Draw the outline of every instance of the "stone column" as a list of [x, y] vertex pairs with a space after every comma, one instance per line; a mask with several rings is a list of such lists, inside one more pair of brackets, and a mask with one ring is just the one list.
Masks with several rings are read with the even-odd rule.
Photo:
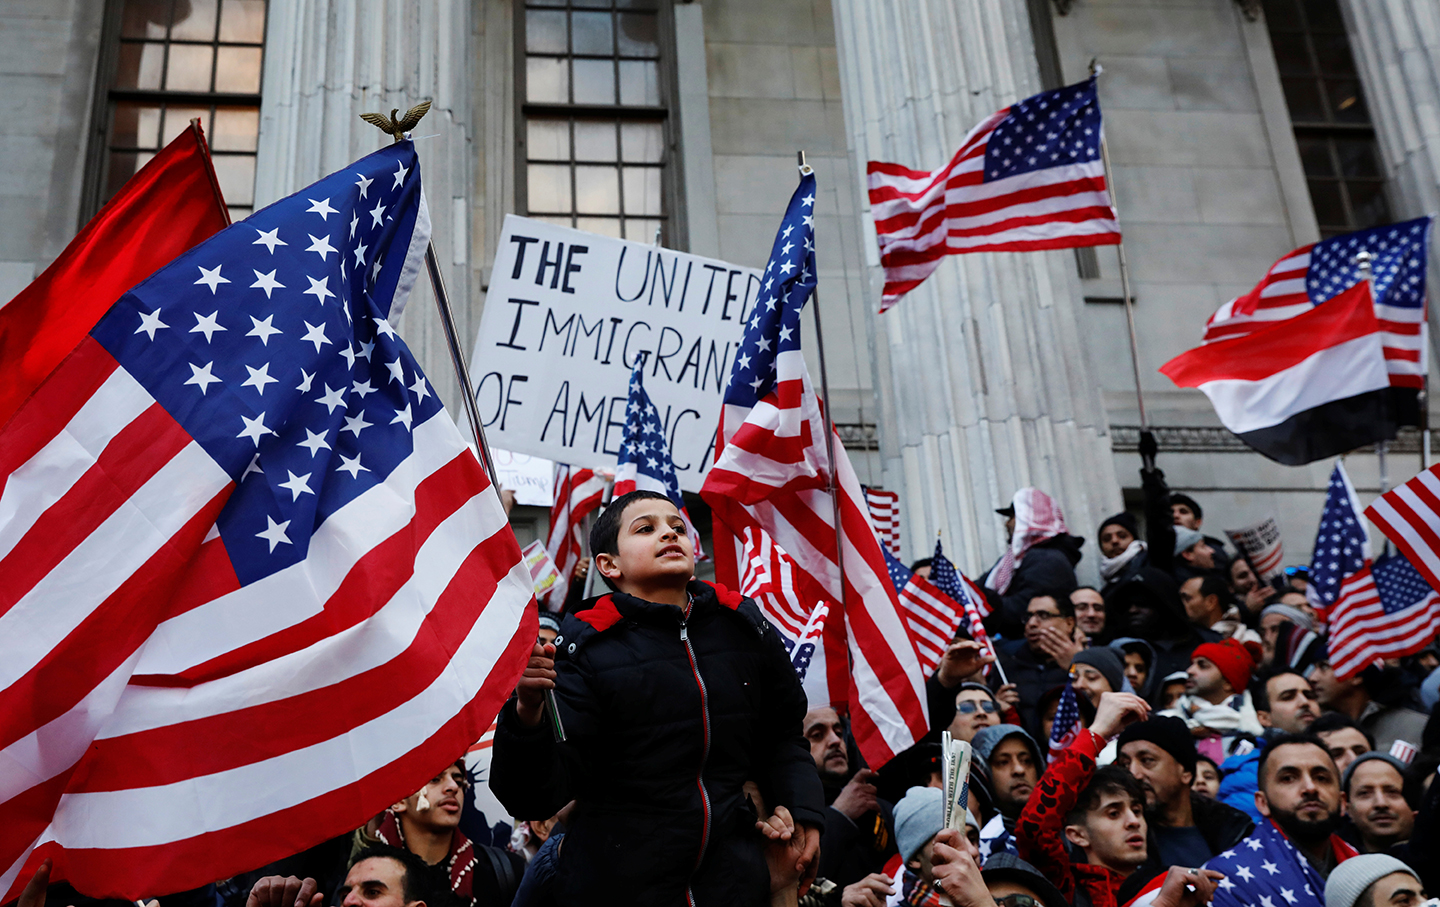
[[[1353, 51], [1385, 164], [1394, 216], [1399, 220], [1440, 212], [1440, 9], [1433, 0], [1341, 0]], [[1432, 239], [1429, 274], [1440, 274], [1440, 253]], [[1440, 315], [1432, 304], [1429, 314], [1432, 339], [1436, 336]]]
[[[1100, 519], [1121, 507], [1099, 384], [1080, 341], [1076, 315], [1082, 296], [1071, 251], [952, 255], [919, 287], [883, 316], [875, 314], [882, 282], [871, 228], [869, 249], [872, 304], [868, 307], [886, 486], [901, 490], [907, 556], [925, 556], [939, 531], [962, 570], [985, 570], [1003, 549], [1003, 528], [993, 509], [1006, 505], [1017, 488], [1031, 484], [1051, 494], [1061, 505], [1073, 532], [1091, 539]], [[893, 161], [921, 170], [949, 160], [969, 129], [993, 111], [1042, 89], [1025, 4], [998, 0], [833, 0], [850, 150], [862, 180], [869, 160]], [[1087, 542], [1081, 576], [1095, 578], [1099, 551]], [[869, 223], [865, 186], [856, 187]]]
[[[256, 184], [256, 207], [274, 202], [390, 141], [357, 115], [365, 111], [402, 111], [427, 98], [434, 104], [415, 132], [435, 245], [455, 312], [464, 350], [468, 357], [481, 307], [479, 268], [470, 238], [477, 153], [472, 111], [472, 60], [482, 56], [471, 18], [494, 3], [468, 3], [455, 0], [293, 0], [269, 4]], [[459, 393], [428, 281], [422, 275], [398, 327], [452, 414], [463, 425]]]

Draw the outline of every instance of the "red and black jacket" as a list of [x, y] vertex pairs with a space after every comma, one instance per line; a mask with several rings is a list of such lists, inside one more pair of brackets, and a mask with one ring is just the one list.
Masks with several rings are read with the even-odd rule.
[[557, 698], [568, 741], [557, 745], [547, 722], [531, 730], [518, 722], [513, 698], [502, 710], [496, 731], [490, 788], [517, 819], [547, 818], [575, 799], [560, 857], [556, 896], [559, 903], [659, 905], [729, 905], [767, 902], [769, 879], [753, 814], [741, 791], [745, 781], [755, 780], [770, 805], [785, 805], [799, 822], [822, 827], [824, 807], [820, 782], [800, 729], [807, 703], [782, 642], [752, 601], [718, 586], [692, 581], [690, 612], [616, 592], [565, 618], [556, 645]]

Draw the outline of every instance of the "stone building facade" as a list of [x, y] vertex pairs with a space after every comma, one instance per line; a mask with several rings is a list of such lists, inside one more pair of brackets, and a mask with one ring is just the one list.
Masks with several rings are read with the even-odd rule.
[[[351, 161], [383, 141], [356, 113], [435, 102], [417, 133], [438, 252], [464, 337], [478, 326], [502, 219], [512, 211], [646, 240], [750, 265], [762, 265], [801, 149], [817, 171], [820, 292], [833, 408], [862, 481], [900, 491], [906, 556], [926, 554], [938, 532], [969, 571], [987, 568], [1004, 542], [996, 508], [1027, 483], [1052, 492], [1085, 537], [1104, 515], [1138, 503], [1138, 411], [1114, 249], [952, 257], [890, 313], [875, 314], [881, 280], [863, 179], [867, 160], [935, 168], [985, 114], [1040, 89], [1081, 80], [1097, 60], [1117, 202], [1133, 276], [1143, 392], [1170, 482], [1205, 503], [1208, 531], [1279, 518], [1291, 563], [1307, 560], [1330, 464], [1284, 468], [1248, 451], [1222, 430], [1202, 395], [1174, 388], [1155, 368], [1196, 343], [1204, 320], [1294, 246], [1358, 227], [1440, 209], [1440, 13], [1423, 0], [701, 0], [9, 0], [0, 6], [0, 92], [12, 112], [0, 126], [0, 299], [8, 299], [51, 261], [109, 193], [193, 114], [206, 121], [224, 188], [238, 218]], [[457, 390], [427, 288], [420, 288], [401, 329], [452, 409]], [[1403, 481], [1420, 468], [1413, 435], [1390, 451], [1388, 480]], [[1361, 452], [1347, 459], [1363, 498], [1380, 487], [1376, 456]], [[544, 530], [540, 510], [516, 512], [521, 539]], [[1083, 574], [1098, 558], [1090, 541]]]

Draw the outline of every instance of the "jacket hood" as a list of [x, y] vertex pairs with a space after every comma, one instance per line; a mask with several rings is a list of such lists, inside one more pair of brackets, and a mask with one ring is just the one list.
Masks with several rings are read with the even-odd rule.
[[1122, 636], [1116, 638], [1109, 643], [1110, 648], [1115, 649], [1122, 659], [1127, 649], [1140, 649], [1147, 663], [1147, 673], [1145, 683], [1135, 692], [1142, 697], [1149, 700], [1159, 685], [1159, 678], [1156, 671], [1156, 650], [1147, 640], [1138, 637]]
[[1038, 771], [1043, 770], [1044, 764], [1043, 756], [1034, 738], [1020, 726], [1011, 724], [1001, 724], [983, 728], [978, 731], [972, 740], [972, 748], [975, 756], [988, 768], [989, 759], [995, 748], [1011, 736], [1019, 735], [1027, 745], [1035, 762]]

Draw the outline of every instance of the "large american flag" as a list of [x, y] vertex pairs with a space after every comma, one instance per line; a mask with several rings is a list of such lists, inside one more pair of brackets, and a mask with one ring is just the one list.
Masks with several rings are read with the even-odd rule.
[[1337, 296], [1363, 279], [1356, 257], [1363, 250], [1371, 253], [1376, 316], [1383, 331], [1382, 341], [1391, 386], [1420, 388], [1426, 371], [1425, 297], [1430, 216], [1414, 220], [1361, 230], [1297, 248], [1275, 263], [1259, 284], [1248, 293], [1223, 304], [1207, 322], [1203, 343], [1248, 335], [1275, 322], [1291, 319]]
[[584, 520], [601, 505], [606, 493], [607, 481], [604, 475], [591, 469], [575, 468], [565, 464], [555, 464], [555, 494], [550, 516], [547, 550], [561, 575], [544, 599], [548, 610], [561, 611], [567, 597], [574, 570], [584, 555], [586, 542]]
[[1374, 501], [1364, 514], [1400, 549], [1434, 589], [1440, 589], [1440, 465], [1433, 466]]
[[[1215, 907], [1324, 907], [1325, 879], [1310, 861], [1269, 817], [1257, 823], [1249, 837], [1208, 861], [1204, 868], [1217, 870], [1223, 874], [1212, 900]], [[1166, 873], [1161, 872], [1137, 897], [1129, 907], [1149, 907], [1155, 900]], [[1333, 833], [1327, 846], [1342, 861], [1356, 855], [1356, 850]]]
[[[738, 586], [737, 560], [746, 528], [764, 530], [824, 589], [835, 606], [823, 635], [831, 702], [848, 711], [857, 741], [870, 766], [877, 767], [927, 733], [923, 676], [858, 482], [838, 436], [832, 436], [836, 463], [828, 463], [822, 407], [811, 385], [800, 344], [801, 312], [815, 286], [814, 226], [815, 178], [807, 166], [778, 231], [755, 305], [746, 314], [746, 330], [736, 353], [722, 407], [717, 439], [717, 459], [701, 490], [715, 517], [717, 579]], [[844, 590], [841, 586], [833, 505], [826, 476], [835, 473], [844, 539]]]
[[646, 358], [638, 355], [629, 383], [624, 434], [618, 455], [613, 495], [617, 497], [638, 490], [651, 491], [665, 494], [679, 509], [688, 528], [694, 554], [699, 560], [704, 558], [698, 532], [690, 518], [677, 478], [664, 426], [660, 419], [658, 409], [650, 399], [643, 386], [643, 376]]
[[1120, 241], [1119, 227], [1107, 188], [1101, 152], [1102, 121], [1094, 77], [1084, 82], [1036, 94], [992, 114], [971, 131], [950, 162], [931, 172], [913, 170], [897, 164], [871, 161], [868, 166], [869, 197], [885, 274], [882, 313], [931, 274], [945, 255], [986, 251], [1023, 251], [1116, 244]]
[[414, 146], [407, 140], [377, 152], [211, 237], [123, 296], [0, 434], [0, 828], [0, 891], [12, 898], [41, 858], [54, 857], [56, 874], [90, 895], [129, 899], [204, 885], [344, 834], [419, 786], [479, 738], [518, 677], [536, 634], [531, 581], [495, 490], [393, 326], [420, 268], [430, 233]]
[[909, 570], [887, 550], [882, 549], [891, 581], [896, 590], [904, 612], [905, 621], [925, 675], [929, 676], [937, 667], [962, 621], [963, 607], [922, 576]]
[[[1335, 674], [1342, 680], [1352, 677], [1381, 657], [1378, 652], [1385, 642], [1371, 636], [1371, 619], [1384, 613], [1370, 559], [1368, 535], [1360, 517], [1358, 499], [1342, 465], [1337, 464], [1331, 475], [1313, 553], [1307, 596], [1314, 607], [1327, 618], [1330, 628], [1327, 642], [1328, 660]], [[1383, 626], [1373, 626], [1373, 632], [1383, 633]]]

